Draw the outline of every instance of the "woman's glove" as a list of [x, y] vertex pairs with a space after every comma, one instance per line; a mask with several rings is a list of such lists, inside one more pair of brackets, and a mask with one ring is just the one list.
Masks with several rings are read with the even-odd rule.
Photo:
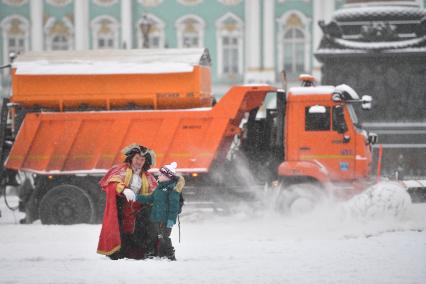
[[175, 223], [173, 220], [168, 220], [167, 223], [166, 227], [168, 228], [172, 228]]
[[123, 191], [123, 195], [124, 193], [125, 197], [128, 202], [133, 201], [137, 200], [136, 199], [136, 196], [134, 192], [130, 189], [126, 188]]

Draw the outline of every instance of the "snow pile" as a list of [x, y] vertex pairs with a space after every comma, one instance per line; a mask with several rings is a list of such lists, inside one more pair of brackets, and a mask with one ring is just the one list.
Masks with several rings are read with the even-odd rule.
[[394, 182], [386, 182], [382, 183], [379, 183], [371, 187], [360, 194], [355, 196], [342, 206], [348, 215], [353, 218], [364, 219], [370, 219], [393, 218], [400, 219], [404, 217], [411, 204], [411, 199], [405, 188]]
[[[210, 222], [221, 222], [231, 224], [251, 223], [256, 230], [252, 233], [259, 235], [258, 228], [262, 232], [270, 232], [270, 227], [272, 223], [278, 231], [282, 231], [282, 238], [299, 239], [330, 239], [343, 239], [362, 238], [380, 235], [387, 232], [422, 231], [426, 229], [426, 220], [422, 220], [422, 213], [417, 212], [418, 208], [426, 208], [421, 206], [414, 206], [406, 190], [396, 183], [387, 182], [378, 184], [353, 197], [347, 201], [340, 201], [325, 193], [321, 194], [315, 193], [311, 195], [306, 194], [306, 190], [313, 191], [306, 185], [296, 188], [292, 191], [283, 191], [281, 196], [278, 189], [265, 188], [262, 193], [258, 194], [256, 202], [232, 201], [227, 204], [227, 208], [218, 215], [213, 212], [193, 213], [188, 207], [184, 213], [184, 219], [199, 223]], [[311, 207], [312, 198], [316, 199], [317, 203]], [[281, 206], [288, 206], [284, 210]]]

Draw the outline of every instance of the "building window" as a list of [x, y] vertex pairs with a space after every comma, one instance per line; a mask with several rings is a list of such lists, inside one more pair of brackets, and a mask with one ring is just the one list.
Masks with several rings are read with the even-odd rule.
[[242, 75], [243, 65], [243, 23], [238, 17], [231, 13], [228, 13], [216, 22], [217, 33], [218, 71], [218, 75], [236, 79], [238, 75]]
[[56, 34], [52, 37], [51, 50], [68, 50], [69, 48], [68, 38], [66, 35], [62, 34]]
[[44, 30], [45, 36], [45, 50], [69, 50], [73, 49], [74, 45], [74, 38], [73, 40], [74, 33], [74, 29], [72, 24], [70, 20], [66, 17], [61, 20], [56, 20], [55, 18], [51, 17], [46, 23]]
[[302, 30], [298, 28], [290, 28], [286, 30], [283, 38], [284, 60], [284, 67], [287, 73], [303, 73], [305, 70], [305, 62], [304, 58], [305, 52], [305, 40], [304, 34]]
[[310, 72], [310, 58], [309, 54], [310, 50], [310, 43], [308, 26], [308, 20], [304, 15], [297, 11], [292, 11], [285, 14], [279, 19], [278, 46], [278, 57], [279, 63], [277, 64], [278, 68], [277, 72], [280, 72], [283, 68], [289, 76], [297, 76], [301, 73]]
[[193, 15], [188, 15], [190, 16], [185, 16], [181, 18], [176, 22], [177, 34], [177, 44], [179, 48], [196, 48], [204, 46], [204, 30], [205, 24], [203, 20], [197, 16]]
[[165, 48], [165, 43], [164, 30], [165, 26], [164, 22], [155, 16], [150, 14], [146, 14], [137, 22], [138, 36], [138, 48]]
[[93, 40], [92, 44], [94, 49], [109, 49], [118, 48], [118, 33], [119, 25], [117, 20], [109, 16], [100, 16], [93, 20], [91, 25], [93, 34], [92, 36]]
[[8, 42], [9, 51], [15, 53], [19, 53], [25, 49], [25, 38], [21, 37], [9, 37]]
[[24, 51], [29, 49], [29, 21], [21, 16], [15, 15], [7, 17], [1, 22], [1, 26], [3, 39], [3, 62], [9, 62], [9, 54], [13, 53], [17, 54]]
[[234, 36], [224, 36], [222, 37], [223, 59], [223, 73], [228, 74], [237, 74], [239, 73], [238, 66], [238, 37]]

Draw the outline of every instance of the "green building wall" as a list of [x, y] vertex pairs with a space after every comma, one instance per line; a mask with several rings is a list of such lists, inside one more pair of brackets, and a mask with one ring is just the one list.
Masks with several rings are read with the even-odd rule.
[[[234, 84], [242, 82], [243, 78], [218, 78], [217, 61], [218, 55], [216, 33], [216, 21], [227, 13], [231, 13], [239, 17], [245, 25], [247, 24], [246, 13], [246, 4], [244, 0], [235, 5], [225, 5], [217, 0], [203, 0], [197, 5], [183, 5], [177, 0], [164, 0], [157, 6], [151, 7], [143, 6], [139, 0], [131, 0], [132, 34], [132, 48], [136, 48], [139, 30], [137, 23], [145, 14], [153, 14], [165, 23], [165, 47], [174, 48], [178, 46], [177, 37], [176, 21], [184, 15], [195, 15], [203, 19], [205, 23], [204, 36], [204, 46], [209, 49], [212, 60], [212, 78], [214, 84]], [[273, 38], [273, 47], [275, 66], [274, 72], [278, 74], [281, 68], [279, 62], [277, 38], [280, 27], [278, 20], [282, 15], [291, 11], [296, 11], [308, 19], [307, 31], [310, 44], [310, 65], [312, 69], [314, 60], [313, 53], [317, 48], [313, 40], [316, 22], [314, 22], [314, 0], [274, 0], [273, 22], [275, 34]], [[117, 0], [114, 4], [106, 6], [96, 4], [94, 0], [87, 0], [88, 10], [88, 29], [87, 44], [88, 48], [93, 49], [93, 35], [90, 30], [92, 20], [100, 16], [109, 16], [117, 20], [121, 24], [122, 10], [121, 0]], [[75, 17], [74, 12], [76, 4], [74, 0], [64, 6], [54, 6], [44, 0], [40, 1], [43, 6], [43, 26], [49, 17], [53, 17], [58, 20], [68, 16], [75, 26]], [[27, 0], [22, 6], [11, 6], [0, 0], [0, 23], [10, 15], [19, 15], [31, 22], [31, 6], [35, 1]], [[263, 34], [264, 17], [263, 4], [268, 0], [259, 0], [260, 9], [258, 13], [260, 29], [260, 41], [265, 41], [267, 35]], [[0, 66], [8, 63], [4, 55], [4, 46], [3, 31], [0, 31]], [[336, 9], [342, 8], [346, 0], [329, 0], [334, 2]], [[263, 44], [259, 43], [261, 62], [263, 62], [264, 48]], [[123, 36], [119, 27], [119, 47], [122, 48]], [[245, 56], [248, 49], [243, 38], [243, 52]], [[31, 34], [29, 39], [29, 49], [31, 49]], [[244, 71], [246, 64], [244, 55], [243, 61]], [[426, 0], [423, 0], [424, 6], [426, 6]], [[3, 84], [5, 73], [3, 70]], [[244, 36], [247, 36], [246, 32], [244, 29]], [[306, 72], [311, 72], [312, 70], [306, 70]]]

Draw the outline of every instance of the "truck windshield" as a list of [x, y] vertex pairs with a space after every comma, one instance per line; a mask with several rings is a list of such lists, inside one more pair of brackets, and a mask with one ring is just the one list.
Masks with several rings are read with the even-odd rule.
[[354, 124], [357, 129], [362, 129], [361, 123], [358, 118], [354, 109], [352, 105], [349, 104], [347, 105], [352, 122]]

